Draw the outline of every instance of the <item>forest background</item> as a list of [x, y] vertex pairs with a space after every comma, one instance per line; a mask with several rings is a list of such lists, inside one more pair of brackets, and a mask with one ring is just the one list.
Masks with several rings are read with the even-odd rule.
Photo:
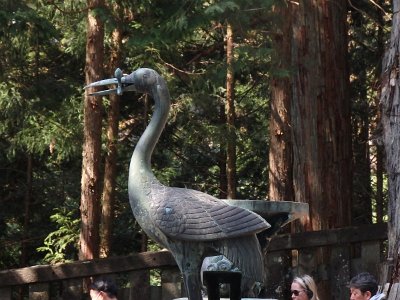
[[[392, 23], [397, 0], [327, 1], [240, 0], [228, 1], [133, 1], [117, 0], [59, 1], [55, 0], [17, 1], [1, 0], [0, 19], [0, 190], [0, 269], [126, 254], [154, 249], [133, 218], [127, 198], [128, 163], [133, 149], [151, 114], [151, 99], [131, 93], [118, 97], [89, 97], [82, 88], [88, 83], [113, 76], [116, 66], [129, 73], [142, 66], [156, 69], [167, 81], [172, 99], [172, 113], [152, 159], [156, 176], [167, 185], [197, 189], [221, 198], [278, 200], [310, 203], [310, 216], [295, 223], [289, 230], [295, 232], [385, 222], [391, 219], [383, 135], [381, 90], [382, 65], [386, 47], [390, 44]], [[399, 245], [395, 243], [387, 251], [394, 258]]]

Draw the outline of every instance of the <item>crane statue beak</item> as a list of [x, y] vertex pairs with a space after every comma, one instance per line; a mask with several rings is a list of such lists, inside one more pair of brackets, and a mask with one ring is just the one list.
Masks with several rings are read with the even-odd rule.
[[115, 78], [107, 79], [94, 82], [84, 87], [84, 89], [109, 85], [117, 85], [117, 87], [116, 88], [90, 93], [90, 95], [95, 96], [100, 96], [112, 94], [122, 95], [124, 93], [122, 92], [131, 91], [135, 91], [136, 89], [135, 84], [134, 86], [133, 76], [129, 75], [125, 76], [123, 76], [121, 69], [117, 68], [114, 74]]

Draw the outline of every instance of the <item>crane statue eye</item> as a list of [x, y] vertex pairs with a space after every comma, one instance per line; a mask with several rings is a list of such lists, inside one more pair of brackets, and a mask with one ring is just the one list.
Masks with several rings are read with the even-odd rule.
[[137, 92], [148, 93], [150, 93], [151, 87], [156, 83], [157, 79], [157, 73], [151, 70], [146, 68], [136, 70], [133, 75], [135, 84]]
[[156, 80], [156, 78], [155, 73], [149, 70], [146, 70], [143, 74], [143, 83], [148, 86], [155, 84]]

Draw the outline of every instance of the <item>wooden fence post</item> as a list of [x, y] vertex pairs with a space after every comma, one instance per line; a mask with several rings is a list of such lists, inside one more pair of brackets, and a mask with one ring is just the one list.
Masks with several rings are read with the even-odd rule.
[[341, 246], [336, 246], [332, 247], [330, 261], [330, 274], [330, 287], [332, 299], [348, 299], [349, 292], [348, 283], [350, 279], [350, 245], [345, 245]]
[[129, 300], [150, 300], [150, 274], [149, 270], [141, 270], [137, 271], [134, 271], [129, 273], [130, 280], [131, 286], [129, 296]]
[[182, 281], [181, 274], [178, 268], [174, 268], [172, 269], [168, 269], [162, 270], [161, 274], [162, 296], [161, 300], [171, 300], [176, 298], [180, 298], [182, 293], [181, 286], [182, 288]]
[[370, 274], [378, 275], [381, 259], [381, 245], [380, 241], [370, 241], [366, 242], [362, 242], [361, 247], [361, 255], [363, 271], [366, 271], [372, 273]]
[[3, 288], [0, 288], [0, 300], [11, 300], [12, 291], [11, 287], [7, 287]]
[[39, 283], [37, 284], [33, 284], [29, 285], [29, 300], [49, 300], [49, 284], [47, 283]]
[[[302, 275], [307, 274], [314, 277], [313, 270], [316, 270], [318, 265], [318, 258], [320, 254], [320, 249], [316, 248], [306, 248], [298, 250], [298, 263], [297, 268], [298, 274], [295, 275]], [[313, 279], [316, 280], [316, 278]]]
[[68, 300], [72, 299], [76, 300], [80, 300], [82, 299], [83, 291], [83, 284], [82, 279], [78, 278], [79, 279], [72, 279], [64, 280], [62, 283], [62, 295], [61, 299], [64, 300]]
[[285, 250], [287, 251], [277, 251], [266, 254], [265, 259], [264, 266], [266, 275], [265, 278], [265, 286], [264, 290], [260, 296], [268, 298], [289, 299], [290, 295], [285, 294], [285, 291], [287, 291], [288, 282], [292, 279], [288, 276], [291, 271], [288, 266], [292, 265], [291, 264], [291, 251]]
[[[315, 248], [304, 248], [298, 250], [298, 257], [297, 268], [295, 276], [301, 276], [306, 274], [312, 276], [315, 282], [318, 283], [318, 293], [320, 299], [329, 299], [329, 292], [327, 289], [326, 282], [319, 280], [318, 267], [326, 267], [322, 264], [326, 263], [321, 260], [323, 256], [323, 251], [325, 250], [321, 247], [317, 247]], [[323, 263], [319, 265], [318, 263], [319, 259]]]

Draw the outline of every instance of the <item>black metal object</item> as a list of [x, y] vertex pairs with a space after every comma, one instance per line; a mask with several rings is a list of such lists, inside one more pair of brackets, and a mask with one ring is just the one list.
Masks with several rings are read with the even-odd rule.
[[241, 283], [242, 275], [240, 272], [222, 271], [203, 271], [203, 279], [204, 283], [207, 288], [208, 300], [220, 300], [220, 284], [224, 283], [230, 285], [230, 300], [241, 300]]

